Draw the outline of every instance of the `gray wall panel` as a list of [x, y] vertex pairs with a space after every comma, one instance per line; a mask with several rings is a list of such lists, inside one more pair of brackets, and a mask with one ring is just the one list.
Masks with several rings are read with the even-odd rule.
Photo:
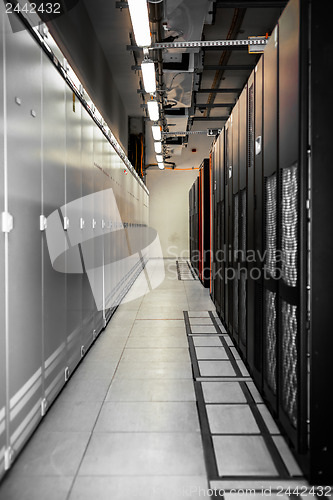
[[[65, 90], [65, 84], [61, 76], [55, 71], [47, 57], [43, 56], [42, 62], [43, 68], [43, 133], [42, 137], [43, 155], [43, 213], [47, 218], [65, 204], [65, 104], [64, 100]], [[66, 274], [55, 270], [52, 266], [46, 234], [43, 232], [43, 315], [44, 347], [45, 391], [45, 396], [48, 401], [52, 401], [63, 385], [66, 362], [66, 342], [65, 329], [66, 321], [65, 306]], [[60, 251], [65, 252], [65, 236], [61, 227], [60, 237], [56, 236]], [[55, 215], [59, 221], [59, 214]]]
[[[95, 300], [97, 308], [94, 318], [94, 328], [98, 334], [103, 324], [104, 294], [104, 288], [103, 284], [104, 274], [104, 256], [102, 220], [103, 216], [103, 196], [94, 196], [93, 217], [95, 226], [94, 229], [94, 266], [95, 264], [94, 278]], [[104, 137], [101, 131], [96, 126], [94, 129], [94, 160], [93, 171], [94, 193], [103, 192], [104, 175], [101, 170], [102, 168], [102, 163], [103, 145]]]
[[[93, 238], [92, 218], [93, 206], [93, 202], [91, 196], [94, 189], [93, 180], [94, 182], [93, 171], [93, 136], [94, 125], [86, 110], [82, 108], [81, 117], [81, 156], [82, 178], [82, 217], [84, 222], [84, 226], [82, 232], [84, 241]], [[83, 334], [82, 345], [88, 348], [93, 339], [95, 304], [87, 273], [85, 272], [82, 278], [82, 290]], [[91, 245], [90, 253], [94, 252]]]
[[[8, 288], [9, 320], [9, 382], [11, 447], [18, 452], [40, 417], [40, 403], [42, 392], [41, 374], [42, 352], [41, 289], [41, 236], [39, 228], [39, 218], [41, 210], [41, 76], [40, 51], [31, 37], [26, 31], [6, 35], [6, 58], [7, 116], [8, 134], [7, 138], [8, 158], [8, 185], [9, 211], [14, 217], [14, 228], [9, 235], [9, 249], [8, 268], [9, 284]], [[25, 401], [24, 397], [31, 388], [35, 389], [32, 396]], [[18, 78], [18, 67], [21, 73]], [[18, 427], [25, 421], [21, 429]]]
[[[5, 331], [5, 269], [4, 265], [5, 259], [5, 235], [1, 231], [0, 236], [0, 381], [6, 381], [6, 364], [5, 350], [6, 346]], [[0, 474], [2, 473], [4, 466], [4, 455], [6, 439], [5, 418], [6, 392], [6, 388], [4, 383], [0, 383]], [[3, 87], [3, 78], [0, 78], [0, 151], [3, 152], [4, 148], [4, 130]], [[0, 206], [2, 212], [4, 209], [4, 168], [3, 155], [2, 153], [0, 172]], [[3, 74], [3, 34], [1, 31], [0, 36], [0, 66], [1, 74]], [[0, 14], [3, 14], [2, 13], [4, 5], [0, 4]], [[2, 20], [0, 15], [0, 21]]]
[[[130, 173], [124, 174], [124, 165], [93, 120], [77, 99], [73, 111], [73, 94], [61, 75], [27, 30], [6, 36], [6, 103], [8, 111], [6, 117], [3, 108], [3, 78], [0, 78], [0, 150], [4, 158], [4, 122], [8, 123], [8, 211], [14, 216], [14, 227], [8, 234], [0, 233], [0, 329], [0, 477], [3, 472], [5, 446], [12, 446], [15, 457], [65, 383], [66, 366], [72, 371], [93, 340], [103, 327], [103, 282], [116, 291], [118, 301], [130, 284], [138, 258], [124, 261], [128, 256], [127, 234], [119, 225], [124, 222], [148, 223], [148, 196]], [[8, 240], [9, 300], [9, 378], [6, 379], [5, 364], [5, 284], [4, 245]], [[4, 168], [0, 168], [0, 205], [4, 211]], [[7, 443], [5, 442], [4, 407], [10, 418]], [[118, 225], [118, 231], [109, 234], [105, 225], [110, 220]], [[112, 269], [102, 268], [105, 261], [119, 261]], [[96, 267], [98, 271], [88, 276], [87, 271]], [[0, 69], [4, 65], [0, 50]], [[67, 216], [69, 220], [68, 229], [64, 228]], [[6, 389], [9, 383], [9, 406]]]
[[73, 95], [70, 89], [66, 88], [65, 100], [66, 112], [66, 206], [62, 211], [64, 216], [68, 216], [69, 224], [67, 235], [70, 246], [75, 248], [75, 254], [68, 259], [67, 263], [68, 267], [66, 275], [66, 328], [67, 342], [66, 346], [67, 356], [67, 365], [71, 372], [75, 367], [81, 358], [82, 332], [82, 277], [83, 271], [79, 249], [77, 245], [82, 242], [82, 231], [80, 225], [80, 220], [82, 216], [82, 181], [81, 158], [81, 104]]

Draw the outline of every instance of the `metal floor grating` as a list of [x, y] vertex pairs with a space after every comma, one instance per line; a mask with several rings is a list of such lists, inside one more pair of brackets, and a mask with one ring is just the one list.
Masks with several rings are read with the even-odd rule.
[[177, 260], [176, 263], [177, 268], [178, 280], [187, 281], [199, 280], [189, 261], [187, 260]]
[[263, 495], [263, 489], [270, 491], [270, 495], [288, 497], [312, 494], [311, 487], [305, 479], [288, 446], [254, 384], [236, 348], [217, 315], [211, 311], [183, 311], [191, 359], [208, 479], [212, 490], [221, 491], [229, 495], [233, 489], [253, 489], [256, 495]]

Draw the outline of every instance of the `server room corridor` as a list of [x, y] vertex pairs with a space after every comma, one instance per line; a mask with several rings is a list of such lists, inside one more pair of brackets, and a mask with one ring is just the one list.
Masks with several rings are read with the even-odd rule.
[[[274, 498], [288, 498], [282, 492], [288, 488], [306, 488], [307, 484], [239, 357], [216, 314], [208, 292], [190, 271], [188, 263], [171, 260], [150, 260], [105, 330], [96, 341], [53, 405], [0, 488], [0, 500], [74, 500], [169, 499], [198, 498], [212, 495], [212, 489], [217, 490], [227, 500], [238, 499], [242, 489], [249, 489], [249, 498], [262, 497], [263, 487]], [[163, 282], [155, 289], [150, 289], [150, 282]]]
[[11, 0], [0, 5], [0, 500], [180, 500], [186, 498], [301, 500], [332, 496], [333, 429], [329, 403], [333, 341], [331, 330], [332, 242], [331, 91], [329, 75], [333, 73], [333, 46], [328, 8], [311, 0], [65, 0], [45, 4]]

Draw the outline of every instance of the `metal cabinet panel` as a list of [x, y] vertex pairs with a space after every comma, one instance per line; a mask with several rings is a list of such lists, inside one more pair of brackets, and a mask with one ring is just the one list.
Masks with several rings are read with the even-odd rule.
[[[248, 89], [246, 85], [239, 98], [239, 228], [238, 226], [239, 236], [238, 238], [239, 246], [238, 262], [240, 271], [236, 274], [239, 281], [238, 285], [239, 301], [238, 313], [239, 321], [239, 345], [246, 358], [247, 351], [247, 309], [248, 287], [247, 247], [248, 243], [247, 239], [248, 217], [248, 191], [247, 180], [248, 182], [247, 156], [250, 151], [248, 139], [249, 131], [247, 127], [247, 97]], [[251, 170], [249, 166], [249, 176], [253, 171], [253, 166]]]
[[102, 165], [103, 143], [104, 138], [102, 132], [96, 127], [94, 127], [93, 143], [94, 147], [93, 152], [93, 157], [94, 161], [93, 168], [93, 191], [94, 195], [93, 216], [91, 223], [93, 228], [94, 256], [93, 281], [93, 289], [96, 306], [94, 321], [94, 326], [95, 334], [99, 334], [103, 326], [103, 314], [105, 301], [104, 292], [104, 258], [103, 235], [102, 223], [103, 215], [103, 186], [104, 176], [102, 170]]
[[[262, 268], [263, 264], [261, 258], [263, 254], [263, 149], [263, 143], [262, 139], [263, 133], [263, 70], [264, 58], [262, 57], [259, 61], [254, 74], [255, 80], [254, 107], [255, 111], [254, 134], [254, 169], [253, 174], [254, 190], [253, 215], [252, 222], [253, 226], [250, 225], [248, 234], [249, 244], [249, 249], [253, 248], [255, 252], [255, 261], [253, 264], [262, 274]], [[263, 326], [262, 322], [263, 310], [262, 287], [262, 275], [254, 280], [254, 290], [252, 287], [252, 295], [253, 309], [249, 307], [253, 312], [253, 322], [249, 317], [248, 328], [252, 330], [252, 341], [249, 345], [249, 363], [252, 368], [252, 372], [258, 387], [262, 387], [262, 332]], [[249, 218], [251, 216], [250, 198], [249, 200]]]
[[10, 446], [16, 452], [20, 449], [40, 418], [40, 407], [42, 392], [41, 366], [42, 362], [41, 281], [41, 234], [39, 228], [39, 218], [41, 211], [41, 154], [40, 147], [41, 125], [41, 72], [40, 51], [31, 37], [26, 31], [6, 35], [6, 80], [8, 179], [8, 207], [14, 221], [14, 227], [8, 236], [8, 311], [9, 353], [8, 362], [10, 411]]
[[264, 126], [263, 135], [264, 139], [263, 154], [264, 167], [265, 171], [264, 175], [268, 176], [274, 173], [277, 169], [277, 145], [278, 123], [278, 110], [277, 106], [278, 92], [277, 67], [278, 69], [278, 27], [276, 26], [273, 31], [271, 36], [265, 48], [264, 57], [264, 102], [263, 106], [264, 110]]
[[62, 387], [65, 379], [66, 353], [66, 274], [54, 268], [51, 258], [54, 251], [53, 247], [57, 246], [57, 255], [64, 255], [67, 247], [67, 241], [58, 210], [65, 204], [65, 129], [66, 125], [65, 106], [65, 84], [62, 77], [57, 73], [46, 55], [42, 55], [42, 69], [43, 87], [42, 91], [43, 105], [42, 118], [43, 122], [42, 139], [43, 160], [42, 177], [42, 214], [48, 219], [48, 227], [42, 234], [42, 245], [43, 255], [42, 266], [43, 270], [42, 293], [43, 335], [43, 357], [44, 397], [50, 402], [54, 399]]
[[[6, 442], [6, 386], [4, 382], [6, 379], [6, 328], [5, 305], [5, 240], [7, 237], [2, 231], [0, 234], [0, 319], [0, 381], [3, 381], [0, 384], [0, 476], [4, 469], [4, 458]], [[4, 151], [4, 105], [4, 98], [3, 78], [0, 78], [0, 151]], [[0, 204], [1, 212], [5, 210], [5, 195], [4, 174], [5, 164], [0, 166]], [[2, 76], [4, 69], [3, 53], [4, 35], [1, 29], [0, 38], [0, 67]], [[1, 3], [0, 10], [0, 21], [2, 21], [4, 7]]]
[[94, 125], [86, 110], [82, 107], [81, 114], [81, 157], [82, 179], [82, 219], [81, 223], [82, 229], [82, 243], [81, 248], [85, 271], [82, 276], [82, 345], [85, 351], [89, 347], [93, 340], [94, 322], [95, 311], [96, 307], [89, 279], [87, 272], [91, 263], [93, 264], [94, 257], [93, 252], [93, 229], [92, 225], [93, 211], [93, 196], [94, 189], [93, 168], [93, 133]]
[[299, 27], [299, 1], [292, 0], [285, 11], [281, 16], [279, 22], [279, 125], [279, 163], [281, 168], [288, 167], [297, 161], [299, 156], [299, 124], [300, 120], [299, 115], [299, 59], [300, 55], [299, 48], [300, 44]]
[[66, 118], [66, 129], [65, 188], [65, 204], [61, 210], [63, 217], [68, 219], [68, 228], [66, 232], [67, 240], [71, 250], [65, 253], [66, 261], [66, 359], [67, 366], [71, 373], [81, 358], [82, 334], [82, 284], [83, 266], [79, 246], [82, 242], [82, 231], [80, 222], [82, 218], [82, 180], [81, 157], [81, 105], [69, 88], [66, 88], [65, 96]]

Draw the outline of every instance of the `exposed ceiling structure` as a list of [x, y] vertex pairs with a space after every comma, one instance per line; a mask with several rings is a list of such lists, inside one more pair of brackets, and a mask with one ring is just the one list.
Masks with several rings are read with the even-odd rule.
[[[222, 128], [258, 59], [259, 54], [250, 54], [247, 46], [233, 46], [227, 47], [170, 48], [159, 50], [149, 50], [149, 57], [155, 61], [157, 87], [157, 96], [160, 106], [165, 161], [176, 168], [186, 168], [199, 165], [204, 157], [208, 155], [215, 131]], [[269, 36], [287, 2], [268, 0], [148, 0], [153, 43], [164, 42], [213, 41], [226, 40], [245, 40], [249, 37]], [[156, 164], [146, 103], [151, 97], [144, 92], [140, 65], [144, 56], [142, 48], [136, 48], [127, 1], [83, 0], [98, 39], [106, 57], [116, 84], [129, 116], [143, 116], [146, 121], [146, 164]], [[213, 136], [207, 136], [207, 129], [214, 129]]]

